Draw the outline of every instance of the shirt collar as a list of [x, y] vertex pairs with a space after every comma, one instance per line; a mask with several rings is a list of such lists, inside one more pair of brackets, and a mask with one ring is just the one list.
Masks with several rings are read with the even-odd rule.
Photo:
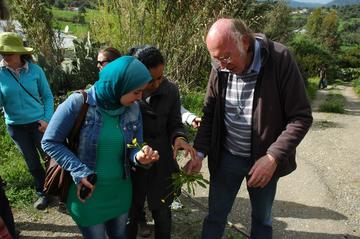
[[261, 64], [260, 44], [258, 44], [260, 43], [256, 40], [255, 39], [254, 54], [253, 60], [248, 70], [248, 73], [253, 72], [259, 73], [260, 72]]
[[27, 62], [25, 59], [25, 63], [21, 68], [15, 69], [13, 69], [6, 64], [3, 58], [0, 62], [0, 67], [6, 67], [6, 68], [11, 70], [14, 71], [21, 71], [19, 70], [23, 69], [27, 72], [29, 68], [28, 60]]

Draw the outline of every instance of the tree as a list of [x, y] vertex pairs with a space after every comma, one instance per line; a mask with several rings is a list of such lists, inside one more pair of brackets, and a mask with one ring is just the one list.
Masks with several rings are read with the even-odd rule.
[[319, 44], [323, 44], [332, 51], [335, 52], [339, 49], [340, 44], [339, 25], [339, 19], [336, 10], [331, 10], [327, 12], [321, 10], [323, 9], [319, 8], [313, 11], [308, 18], [307, 25], [306, 23], [307, 34], [318, 41]]
[[339, 21], [337, 13], [335, 10], [331, 10], [328, 14], [325, 15], [322, 21], [320, 37], [323, 39], [324, 43], [330, 50], [335, 51], [339, 49], [340, 43], [339, 30], [338, 32], [339, 25]]
[[7, 6], [5, 0], [0, 0], [0, 19], [7, 19], [9, 16], [9, 11]]
[[266, 24], [263, 31], [267, 36], [273, 40], [279, 41], [284, 43], [290, 38], [291, 34], [290, 28], [291, 24], [290, 8], [283, 2], [277, 2], [273, 7], [273, 9], [266, 14], [266, 20], [267, 18]]
[[322, 12], [321, 8], [317, 8], [312, 12], [308, 18], [307, 23], [305, 27], [307, 31], [307, 34], [312, 37], [317, 38], [321, 30], [322, 20]]
[[57, 55], [56, 50], [58, 49], [55, 44], [56, 44], [56, 40], [53, 28], [52, 27], [52, 14], [48, 5], [44, 1], [40, 0], [12, 0], [11, 3], [12, 16], [19, 21], [26, 32], [27, 40], [30, 45], [34, 46], [36, 53], [42, 52], [46, 58], [55, 63], [58, 63], [60, 59], [57, 59]]
[[300, 69], [302, 72], [306, 72], [310, 75], [318, 75], [318, 70], [322, 65], [326, 65], [328, 69], [335, 65], [335, 60], [333, 56], [329, 50], [323, 46], [319, 45], [315, 40], [310, 37], [303, 34], [297, 34], [294, 38], [290, 43], [290, 47], [295, 56]]

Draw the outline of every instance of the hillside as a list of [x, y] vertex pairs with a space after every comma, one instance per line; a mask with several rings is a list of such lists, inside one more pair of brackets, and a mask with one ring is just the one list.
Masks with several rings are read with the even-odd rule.
[[330, 7], [334, 5], [341, 6], [349, 5], [360, 4], [360, 0], [332, 0], [332, 1], [326, 4], [325, 6]]
[[330, 2], [326, 4], [319, 3], [318, 1], [314, 0], [311, 2], [304, 2], [301, 0], [287, 0], [288, 5], [293, 8], [315, 8], [324, 6], [327, 7], [331, 7], [335, 5], [339, 6], [352, 5], [356, 4], [360, 4], [360, 0], [333, 0]]
[[290, 0], [291, 1], [287, 1], [289, 6], [293, 8], [314, 8], [321, 7], [323, 4], [318, 3], [314, 2], [308, 3], [310, 2], [305, 2]]

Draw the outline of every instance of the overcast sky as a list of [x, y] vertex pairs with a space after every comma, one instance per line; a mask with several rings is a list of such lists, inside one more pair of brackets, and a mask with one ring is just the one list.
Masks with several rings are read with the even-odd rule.
[[305, 2], [318, 3], [325, 4], [331, 1], [332, 0], [294, 0], [300, 2]]

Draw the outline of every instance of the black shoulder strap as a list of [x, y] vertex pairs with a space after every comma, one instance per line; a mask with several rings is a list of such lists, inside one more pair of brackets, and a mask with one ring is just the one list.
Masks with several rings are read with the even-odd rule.
[[79, 134], [81, 127], [83, 123], [88, 110], [89, 104], [85, 102], [87, 102], [87, 93], [83, 90], [82, 90], [75, 91], [82, 94], [84, 99], [84, 102], [79, 113], [77, 117], [74, 125], [67, 138], [67, 143], [69, 148], [74, 152], [76, 151], [78, 144], [79, 138]]
[[31, 94], [19, 81], [16, 76], [15, 76], [11, 70], [7, 69], [8, 71], [16, 81], [26, 93], [30, 96], [36, 101], [40, 104], [42, 104], [39, 99], [38, 99]]

